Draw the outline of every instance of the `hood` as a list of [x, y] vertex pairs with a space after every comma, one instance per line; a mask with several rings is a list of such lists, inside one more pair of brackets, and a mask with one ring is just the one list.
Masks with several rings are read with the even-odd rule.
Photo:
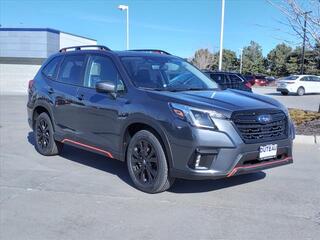
[[161, 97], [161, 98], [165, 97], [163, 100], [170, 102], [174, 102], [191, 106], [204, 109], [208, 109], [219, 110], [227, 116], [230, 117], [232, 112], [241, 110], [260, 109], [278, 109], [284, 106], [272, 98], [248, 92], [238, 90], [228, 89], [229, 90], [199, 91], [189, 91], [177, 92], [157, 91], [159, 92], [152, 91], [153, 98]]

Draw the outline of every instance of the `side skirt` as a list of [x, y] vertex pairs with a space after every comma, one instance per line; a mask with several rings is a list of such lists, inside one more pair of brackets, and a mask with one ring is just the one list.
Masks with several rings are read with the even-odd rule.
[[60, 142], [67, 144], [82, 148], [83, 149], [90, 150], [97, 153], [102, 154], [108, 157], [109, 158], [114, 158], [112, 154], [109, 152], [99, 148], [92, 146], [79, 142], [66, 138], [65, 138]]

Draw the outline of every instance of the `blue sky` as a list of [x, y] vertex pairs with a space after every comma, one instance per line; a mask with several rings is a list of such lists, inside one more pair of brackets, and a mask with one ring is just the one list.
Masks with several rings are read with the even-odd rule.
[[[112, 49], [125, 49], [125, 13], [117, 9], [118, 4], [127, 4], [130, 8], [130, 48], [154, 48], [163, 49], [182, 57], [191, 57], [197, 48], [206, 48], [216, 51], [219, 46], [220, 32], [221, 0], [188, 0], [180, 1], [176, 0], [166, 1], [162, 0], [154, 1], [139, 1], [135, 0], [119, 1], [104, 0], [72, 1], [44, 1], [36, 0], [32, 1], [26, 0], [0, 0], [0, 24], [4, 27], [47, 27], [89, 37], [98, 40], [98, 43], [106, 45]], [[285, 40], [290, 41], [294, 45], [300, 42], [287, 32], [291, 30], [280, 22], [285, 22], [279, 11], [266, 0], [226, 0], [225, 21], [224, 47], [235, 51], [239, 54], [239, 49], [249, 44], [250, 40], [257, 41], [263, 48], [264, 55], [277, 44]]]

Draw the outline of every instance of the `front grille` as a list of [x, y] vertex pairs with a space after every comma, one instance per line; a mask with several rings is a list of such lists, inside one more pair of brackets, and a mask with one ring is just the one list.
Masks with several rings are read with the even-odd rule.
[[[236, 112], [232, 115], [232, 119], [241, 137], [245, 143], [256, 143], [283, 139], [287, 137], [287, 118], [285, 114], [281, 111], [273, 110], [255, 110], [251, 111], [246, 111]], [[267, 123], [262, 123], [258, 121], [258, 116], [267, 114], [271, 116], [271, 121]]]

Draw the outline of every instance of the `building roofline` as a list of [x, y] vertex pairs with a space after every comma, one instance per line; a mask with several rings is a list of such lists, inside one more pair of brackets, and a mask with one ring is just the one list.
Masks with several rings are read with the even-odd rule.
[[50, 28], [4, 28], [0, 27], [0, 31], [44, 31], [58, 34], [63, 33], [78, 37], [79, 37], [94, 41], [98, 41], [95, 39], [90, 38], [75, 34], [58, 30]]

